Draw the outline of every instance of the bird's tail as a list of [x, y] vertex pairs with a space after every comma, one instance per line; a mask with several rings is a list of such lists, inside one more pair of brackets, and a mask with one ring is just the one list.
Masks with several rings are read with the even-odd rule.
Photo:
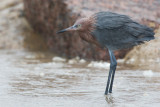
[[141, 34], [141, 37], [140, 35], [138, 41], [149, 41], [155, 39], [154, 35], [155, 35], [154, 31], [150, 28], [146, 26], [145, 25], [143, 34]]

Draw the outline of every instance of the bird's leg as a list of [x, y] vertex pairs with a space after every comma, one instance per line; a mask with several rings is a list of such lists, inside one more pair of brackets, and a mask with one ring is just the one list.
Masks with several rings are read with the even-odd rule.
[[109, 72], [107, 84], [105, 92], [105, 95], [107, 95], [109, 90], [109, 88], [111, 77], [112, 69], [110, 69]]
[[112, 93], [112, 89], [113, 85], [114, 77], [116, 69], [117, 63], [116, 59], [113, 52], [111, 52], [111, 55], [113, 60], [112, 61], [114, 62], [111, 63], [112, 69], [113, 70], [112, 73], [111, 81], [109, 91], [109, 93]]
[[110, 60], [110, 68], [108, 78], [106, 89], [105, 91], [105, 95], [107, 95], [109, 90], [110, 83], [112, 72], [113, 71], [112, 68], [113, 59], [112, 56], [112, 51], [109, 50]]

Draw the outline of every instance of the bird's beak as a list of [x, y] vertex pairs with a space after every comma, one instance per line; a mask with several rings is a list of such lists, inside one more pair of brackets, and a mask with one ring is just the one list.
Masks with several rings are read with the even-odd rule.
[[62, 33], [67, 31], [71, 31], [74, 30], [75, 27], [73, 26], [70, 27], [59, 31], [58, 30], [57, 34]]

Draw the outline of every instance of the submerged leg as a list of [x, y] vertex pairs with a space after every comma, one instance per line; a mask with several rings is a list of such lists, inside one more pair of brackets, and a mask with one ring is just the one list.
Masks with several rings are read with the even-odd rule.
[[110, 68], [108, 78], [107, 84], [105, 92], [105, 95], [107, 95], [109, 90], [110, 94], [112, 91], [112, 89], [114, 77], [115, 72], [117, 63], [116, 60], [116, 59], [113, 52], [110, 50], [109, 49], [110, 61]]

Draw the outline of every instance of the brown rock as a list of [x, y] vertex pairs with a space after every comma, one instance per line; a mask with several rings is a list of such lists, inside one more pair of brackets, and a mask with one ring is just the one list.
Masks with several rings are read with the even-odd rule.
[[125, 57], [125, 63], [129, 65], [131, 65], [135, 67], [141, 67], [141, 69], [153, 69], [151, 70], [159, 72], [160, 70], [159, 71], [160, 67], [160, 41], [159, 36], [160, 38], [160, 28], [159, 28], [156, 33], [155, 35], [156, 39], [148, 42], [146, 43], [144, 44], [146, 45], [142, 45], [132, 48], [134, 49], [130, 51]]

